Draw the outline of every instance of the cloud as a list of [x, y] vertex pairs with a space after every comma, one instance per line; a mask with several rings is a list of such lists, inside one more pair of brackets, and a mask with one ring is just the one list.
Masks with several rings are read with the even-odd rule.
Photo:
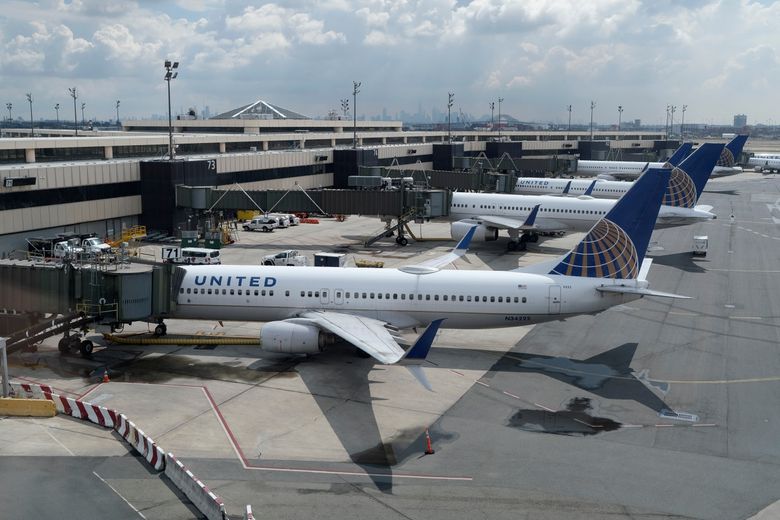
[[307, 13], [299, 12], [272, 3], [256, 8], [251, 6], [244, 9], [243, 13], [238, 16], [227, 16], [225, 20], [226, 27], [230, 30], [242, 33], [255, 32], [265, 32], [285, 34], [300, 43], [311, 45], [322, 45], [334, 42], [345, 42], [346, 38], [342, 33], [330, 30], [324, 30], [325, 22], [313, 18]]

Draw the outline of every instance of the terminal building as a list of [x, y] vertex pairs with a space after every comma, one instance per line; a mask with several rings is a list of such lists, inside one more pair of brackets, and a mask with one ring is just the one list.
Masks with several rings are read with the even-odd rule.
[[380, 168], [451, 171], [469, 168], [468, 158], [513, 158], [512, 167], [522, 171], [519, 161], [545, 157], [606, 158], [620, 152], [655, 157], [670, 153], [677, 145], [664, 140], [663, 132], [595, 132], [593, 142], [588, 132], [532, 131], [502, 131], [500, 139], [491, 131], [453, 130], [450, 137], [446, 131], [406, 131], [400, 121], [362, 121], [310, 119], [295, 112], [260, 100], [205, 120], [182, 116], [173, 122], [174, 161], [168, 161], [168, 121], [157, 120], [123, 122], [123, 131], [56, 130], [36, 129], [34, 138], [30, 129], [4, 129], [0, 143], [0, 257], [7, 257], [13, 250], [26, 249], [26, 238], [66, 232], [93, 233], [107, 237], [118, 236], [124, 228], [139, 225], [175, 235], [183, 214], [177, 213], [176, 186], [240, 187], [244, 190], [267, 190], [347, 188], [349, 175], [370, 174]]

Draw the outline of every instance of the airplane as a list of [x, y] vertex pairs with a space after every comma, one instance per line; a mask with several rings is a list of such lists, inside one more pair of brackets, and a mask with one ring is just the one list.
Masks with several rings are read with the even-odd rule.
[[[586, 314], [596, 314], [608, 308], [647, 296], [678, 298], [686, 297], [649, 289], [647, 275], [652, 261], [644, 256], [671, 174], [668, 170], [651, 170], [641, 177], [572, 250], [557, 259], [508, 272], [441, 269], [463, 255], [476, 229], [465, 235], [452, 252], [419, 264], [393, 269], [370, 270], [354, 268], [252, 266], [238, 265], [179, 265], [173, 275], [178, 300], [170, 318], [266, 322], [259, 332], [262, 350], [293, 354], [314, 354], [322, 351], [334, 338], [341, 338], [385, 365], [407, 361], [414, 366], [423, 360], [439, 328], [485, 328], [521, 326]], [[427, 327], [413, 347], [405, 352], [399, 343], [399, 331]]]
[[[506, 229], [510, 238], [508, 250], [524, 249], [527, 241], [536, 242], [539, 235], [572, 231], [587, 231], [616, 204], [616, 200], [600, 199], [585, 196], [573, 197], [520, 195], [487, 193], [453, 193], [450, 210], [452, 238], [459, 240], [475, 226], [474, 239], [478, 241], [492, 241], [498, 238], [499, 230]], [[672, 170], [670, 184], [659, 212], [655, 228], [663, 228], [682, 226], [716, 218], [710, 206], [695, 206], [713, 167], [721, 154], [722, 144], [705, 143], [676, 169]]]
[[[665, 163], [649, 163], [630, 161], [599, 161], [579, 160], [577, 164], [577, 174], [584, 175], [595, 175], [602, 180], [634, 180], [647, 168], [663, 168]], [[712, 177], [719, 177], [737, 174], [742, 172], [742, 168], [736, 165], [736, 160], [741, 154], [749, 135], [737, 135], [723, 148], [721, 155], [711, 174]]]
[[[555, 195], [590, 195], [597, 198], [619, 199], [632, 186], [632, 181], [616, 181], [581, 179], [525, 178], [519, 178], [516, 184], [515, 193], [522, 194]], [[674, 166], [679, 166], [683, 172], [691, 169], [692, 160], [703, 147], [699, 147], [695, 152], [680, 162], [675, 160], [676, 153], [668, 162]], [[705, 184], [712, 173], [702, 172], [702, 175], [706, 175]], [[724, 147], [720, 143], [707, 146]]]
[[757, 154], [748, 159], [748, 165], [753, 166], [755, 171], [763, 172], [764, 171], [780, 171], [780, 155], [770, 154]]
[[589, 160], [578, 160], [576, 174], [583, 176], [598, 176], [599, 179], [606, 180], [614, 180], [620, 178], [628, 178], [635, 179], [644, 171], [651, 168], [663, 168], [669, 165], [676, 166], [681, 163], [692, 149], [692, 143], [683, 143], [666, 162], [613, 161]]

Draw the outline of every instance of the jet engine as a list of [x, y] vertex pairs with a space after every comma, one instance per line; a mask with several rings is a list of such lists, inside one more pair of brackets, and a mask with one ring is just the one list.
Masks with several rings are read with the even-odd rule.
[[459, 240], [463, 238], [474, 225], [478, 226], [472, 238], [473, 241], [495, 241], [498, 237], [498, 228], [486, 226], [475, 221], [464, 220], [451, 223], [451, 237], [455, 240]]
[[325, 344], [325, 337], [321, 330], [315, 326], [287, 321], [277, 321], [267, 323], [262, 327], [260, 332], [261, 348], [266, 351], [282, 353], [299, 354], [314, 354], [322, 351]]

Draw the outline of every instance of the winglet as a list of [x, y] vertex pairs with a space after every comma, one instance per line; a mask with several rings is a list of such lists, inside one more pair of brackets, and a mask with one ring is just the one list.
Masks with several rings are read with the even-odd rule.
[[472, 226], [467, 233], [463, 236], [454, 249], [453, 252], [461, 251], [465, 252], [468, 248], [478, 226]]
[[572, 183], [572, 181], [568, 181], [565, 187], [562, 192], [562, 195], [564, 195], [568, 194]]
[[597, 181], [595, 179], [584, 192], [583, 195], [587, 196], [591, 196], [594, 189], [596, 185]]
[[417, 340], [413, 346], [408, 350], [402, 362], [412, 375], [419, 383], [429, 391], [433, 391], [432, 387], [425, 373], [422, 368], [421, 363], [425, 361], [440, 326], [444, 319], [439, 319], [431, 322], [423, 333]]
[[535, 224], [535, 220], [537, 216], [541, 204], [534, 205], [534, 207], [526, 218], [522, 226], [523, 229], [528, 228], [533, 228]]
[[431, 322], [426, 329], [420, 336], [412, 347], [407, 352], [403, 359], [405, 360], [412, 361], [421, 362], [425, 360], [428, 354], [437, 333], [444, 319], [438, 319]]

